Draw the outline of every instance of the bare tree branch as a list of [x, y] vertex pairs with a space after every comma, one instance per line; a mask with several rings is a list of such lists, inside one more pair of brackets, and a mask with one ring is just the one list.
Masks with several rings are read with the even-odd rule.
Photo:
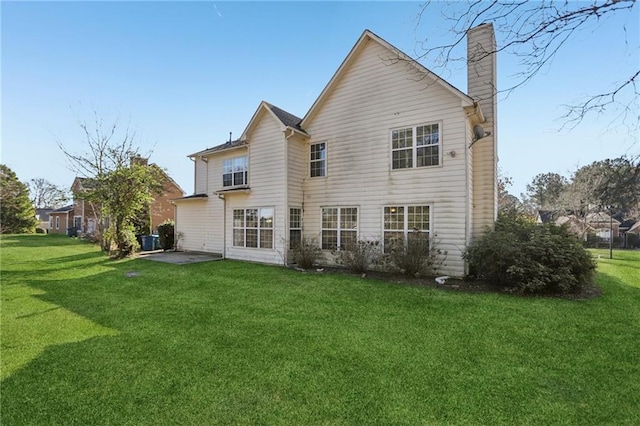
[[[636, 0], [592, 0], [588, 2], [552, 1], [533, 2], [522, 0], [495, 0], [491, 1], [471, 0], [462, 8], [458, 2], [449, 9], [443, 9], [442, 14], [454, 36], [451, 43], [433, 46], [427, 38], [417, 42], [417, 61], [435, 64], [435, 68], [443, 68], [456, 61], [466, 61], [465, 55], [457, 53], [469, 30], [483, 22], [492, 22], [501, 42], [495, 51], [486, 51], [472, 60], [477, 61], [495, 53], [504, 52], [518, 57], [521, 69], [513, 75], [514, 82], [506, 87], [501, 87], [499, 92], [509, 94], [529, 81], [549, 65], [571, 37], [579, 30], [586, 30], [588, 24], [596, 23], [604, 16], [619, 13], [630, 13], [636, 5]], [[612, 90], [589, 95], [580, 102], [566, 105], [567, 111], [563, 118], [567, 121], [564, 127], [575, 127], [589, 114], [600, 113], [609, 108], [622, 107], [620, 118], [630, 120], [637, 125], [638, 70], [630, 78], [616, 82]], [[422, 6], [418, 16], [418, 24], [436, 4], [438, 8], [443, 4], [429, 0]], [[630, 97], [632, 101], [619, 101]]]

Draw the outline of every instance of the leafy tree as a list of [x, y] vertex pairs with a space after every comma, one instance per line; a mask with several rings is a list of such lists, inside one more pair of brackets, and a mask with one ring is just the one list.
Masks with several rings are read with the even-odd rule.
[[[117, 121], [106, 127], [102, 120], [94, 112], [94, 121], [91, 125], [84, 121], [77, 122], [84, 135], [85, 153], [72, 152], [59, 142], [58, 145], [66, 156], [71, 169], [80, 175], [91, 179], [91, 189], [75, 196], [81, 197], [90, 203], [96, 215], [96, 219], [103, 249], [110, 251], [115, 247], [115, 256], [120, 257], [130, 254], [137, 246], [134, 231], [134, 221], [149, 212], [149, 206], [155, 194], [161, 191], [163, 175], [157, 166], [148, 166], [140, 160], [139, 148], [134, 146], [135, 133], [130, 133], [128, 126], [121, 133]], [[109, 225], [106, 230], [103, 225], [107, 218]]]
[[116, 245], [116, 254], [121, 257], [135, 251], [137, 244], [135, 237], [135, 221], [142, 215], [148, 213], [150, 204], [158, 190], [158, 183], [162, 178], [158, 167], [137, 164], [132, 164], [128, 166], [121, 166], [98, 178], [94, 189], [86, 194], [87, 199], [101, 206], [102, 216], [110, 218], [110, 227], [105, 236]]
[[16, 174], [8, 167], [4, 164], [0, 164], [0, 229], [1, 233], [34, 233], [37, 222], [35, 215], [35, 210], [29, 198], [29, 193], [27, 185], [19, 181]]
[[640, 206], [640, 161], [625, 156], [614, 159], [605, 159], [577, 169], [572, 176], [571, 184], [566, 189], [563, 195], [563, 203], [568, 206], [575, 214], [584, 215], [589, 212], [605, 209], [611, 209], [626, 214], [636, 211]]
[[539, 174], [533, 178], [532, 182], [526, 186], [526, 195], [533, 206], [537, 209], [555, 209], [559, 207], [559, 201], [562, 193], [570, 183], [565, 177], [555, 173]]
[[508, 211], [506, 210], [523, 211], [523, 205], [521, 201], [517, 197], [513, 195], [508, 192], [508, 188], [513, 185], [513, 181], [511, 177], [506, 175], [502, 170], [499, 170], [498, 177], [498, 211]]
[[63, 189], [43, 178], [36, 178], [31, 180], [28, 186], [30, 191], [32, 204], [37, 208], [49, 207], [58, 208], [63, 206], [69, 199], [67, 191]]

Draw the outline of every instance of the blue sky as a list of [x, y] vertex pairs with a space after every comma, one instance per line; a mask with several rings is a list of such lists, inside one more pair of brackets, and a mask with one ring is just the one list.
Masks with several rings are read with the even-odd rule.
[[[439, 15], [437, 1], [416, 32], [417, 2], [9, 2], [3, 1], [1, 10], [2, 30], [2, 130], [1, 161], [13, 169], [22, 181], [40, 177], [67, 188], [75, 178], [57, 144], [58, 140], [72, 152], [83, 152], [83, 136], [76, 119], [92, 120], [94, 110], [109, 124], [119, 118], [120, 130], [129, 123], [143, 151], [153, 150], [151, 160], [164, 167], [188, 194], [193, 192], [193, 167], [186, 155], [227, 141], [230, 132], [239, 137], [262, 99], [302, 117], [325, 86], [364, 29], [369, 29], [413, 57], [417, 38], [446, 43], [451, 36]], [[499, 101], [499, 153], [501, 169], [515, 180], [511, 191], [518, 196], [537, 173], [553, 172], [568, 175], [580, 165], [639, 151], [638, 136], [615, 120], [615, 112], [590, 117], [572, 131], [559, 131], [562, 106], [588, 94], [609, 88], [613, 80], [626, 78], [640, 65], [639, 7], [627, 14], [605, 19], [576, 34], [553, 63], [527, 85]], [[505, 54], [498, 57], [498, 85], [505, 88], [516, 69], [515, 58]], [[443, 71], [423, 63], [466, 92], [466, 71], [457, 65]]]

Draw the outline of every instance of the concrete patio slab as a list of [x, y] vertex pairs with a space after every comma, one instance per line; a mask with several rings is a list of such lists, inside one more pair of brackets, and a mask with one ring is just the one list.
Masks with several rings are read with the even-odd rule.
[[222, 255], [217, 253], [192, 252], [154, 251], [149, 251], [147, 252], [143, 252], [139, 254], [139, 258], [149, 260], [174, 264], [187, 264], [212, 261], [223, 260]]

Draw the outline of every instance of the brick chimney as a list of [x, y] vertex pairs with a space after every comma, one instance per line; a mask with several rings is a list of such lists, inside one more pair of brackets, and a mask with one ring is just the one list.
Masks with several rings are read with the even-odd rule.
[[138, 165], [147, 166], [148, 164], [148, 158], [145, 158], [139, 155], [135, 155], [130, 158], [130, 164], [133, 165]]
[[469, 30], [467, 34], [467, 53], [468, 95], [478, 102], [485, 118], [485, 122], [480, 123], [484, 131], [488, 135], [474, 143], [471, 149], [473, 172], [473, 197], [472, 226], [474, 237], [483, 233], [487, 226], [492, 229], [497, 215], [497, 199], [498, 195], [497, 176], [497, 84], [496, 43], [493, 25], [489, 23], [484, 23]]

